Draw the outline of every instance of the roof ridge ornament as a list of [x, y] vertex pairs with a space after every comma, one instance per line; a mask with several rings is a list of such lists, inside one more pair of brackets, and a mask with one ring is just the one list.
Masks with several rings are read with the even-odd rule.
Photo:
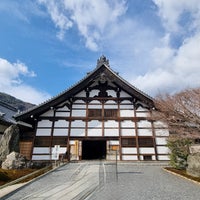
[[103, 54], [97, 61], [97, 67], [100, 67], [104, 64], [109, 67], [110, 67], [109, 62], [109, 61]]

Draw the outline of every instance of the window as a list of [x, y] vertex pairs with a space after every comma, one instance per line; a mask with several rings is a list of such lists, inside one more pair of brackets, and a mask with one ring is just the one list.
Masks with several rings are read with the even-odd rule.
[[122, 138], [122, 147], [136, 147], [136, 139], [134, 138]]
[[138, 140], [139, 146], [142, 147], [153, 147], [154, 146], [153, 139], [153, 138], [148, 137], [150, 138], [144, 137], [139, 137]]
[[143, 157], [145, 161], [149, 161], [152, 160], [152, 156], [150, 155], [144, 155]]
[[[117, 109], [106, 109], [105, 108], [104, 113], [101, 112], [103, 111], [100, 109], [89, 109], [88, 112], [88, 117], [104, 117], [108, 118], [106, 117], [117, 117]], [[103, 116], [101, 115], [103, 114], [104, 115]]]

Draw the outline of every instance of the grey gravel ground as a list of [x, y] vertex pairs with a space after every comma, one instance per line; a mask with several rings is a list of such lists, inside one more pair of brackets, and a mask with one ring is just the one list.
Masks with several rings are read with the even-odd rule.
[[119, 163], [117, 168], [118, 174], [116, 174], [116, 167], [115, 163], [103, 162], [98, 161], [96, 162], [91, 162], [71, 163], [62, 167], [22, 188], [16, 192], [2, 199], [16, 200], [29, 199], [64, 199], [68, 200], [72, 199], [76, 200], [80, 199], [93, 200], [187, 200], [196, 200], [200, 199], [200, 185], [191, 182], [163, 171], [162, 166], [158, 166], [145, 164]]

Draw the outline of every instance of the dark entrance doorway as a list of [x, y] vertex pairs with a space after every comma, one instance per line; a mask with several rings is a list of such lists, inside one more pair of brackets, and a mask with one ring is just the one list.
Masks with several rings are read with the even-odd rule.
[[96, 141], [87, 140], [83, 141], [82, 142], [82, 159], [88, 160], [97, 159], [105, 159], [106, 157], [106, 141], [100, 140]]

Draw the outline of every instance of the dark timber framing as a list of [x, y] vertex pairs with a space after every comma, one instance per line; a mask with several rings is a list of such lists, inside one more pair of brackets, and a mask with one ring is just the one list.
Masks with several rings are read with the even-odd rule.
[[47, 160], [47, 155], [51, 157], [53, 145], [60, 145], [62, 150], [61, 153], [66, 154], [68, 158], [80, 160], [82, 157], [82, 141], [88, 140], [101, 141], [106, 141], [107, 155], [107, 159], [114, 159], [114, 153], [117, 149], [120, 160], [167, 160], [167, 152], [165, 139], [167, 138], [168, 134], [167, 128], [163, 125], [157, 127], [157, 122], [151, 120], [151, 115], [155, 108], [153, 99], [130, 84], [110, 68], [108, 60], [103, 56], [97, 61], [97, 67], [78, 83], [55, 97], [32, 109], [20, 114], [14, 118], [18, 121], [22, 121], [32, 125], [34, 133], [32, 140], [33, 142], [32, 150], [33, 160]]

